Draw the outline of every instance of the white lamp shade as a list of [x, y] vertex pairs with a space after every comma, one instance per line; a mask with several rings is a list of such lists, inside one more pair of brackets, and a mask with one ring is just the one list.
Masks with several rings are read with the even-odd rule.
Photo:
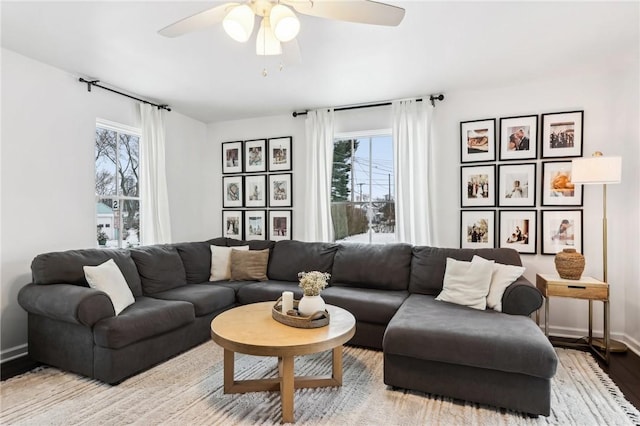
[[572, 174], [571, 181], [575, 184], [605, 184], [620, 183], [621, 179], [621, 157], [613, 157], [595, 156], [593, 157], [576, 159], [572, 160]]
[[240, 42], [246, 42], [251, 35], [253, 30], [255, 19], [254, 13], [247, 4], [233, 7], [225, 17], [223, 21], [223, 27], [226, 33], [233, 39]]
[[277, 3], [271, 10], [270, 15], [270, 24], [277, 39], [282, 42], [287, 42], [296, 37], [300, 29], [300, 22], [292, 10], [285, 6]]
[[282, 48], [279, 40], [275, 36], [269, 22], [269, 19], [266, 15], [262, 20], [256, 41], [256, 51], [257, 55], [278, 55], [282, 54]]

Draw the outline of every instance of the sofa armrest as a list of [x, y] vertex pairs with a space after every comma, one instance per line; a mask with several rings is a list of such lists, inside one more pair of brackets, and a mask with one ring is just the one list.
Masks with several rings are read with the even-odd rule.
[[53, 319], [92, 327], [98, 321], [105, 318], [115, 316], [113, 305], [106, 293], [90, 288], [69, 284], [54, 284], [48, 285], [28, 284], [19, 291], [18, 302], [27, 312]]
[[503, 295], [502, 302], [502, 310], [504, 313], [528, 316], [542, 306], [543, 298], [541, 293], [532, 283], [522, 276], [507, 287]]

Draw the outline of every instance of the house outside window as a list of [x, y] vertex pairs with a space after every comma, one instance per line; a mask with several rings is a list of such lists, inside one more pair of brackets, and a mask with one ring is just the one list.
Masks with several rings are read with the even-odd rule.
[[387, 243], [395, 241], [395, 201], [393, 147], [391, 131], [375, 131], [338, 136], [334, 141], [333, 170], [332, 176], [331, 207], [335, 241], [345, 243], [349, 242], [368, 243]]
[[98, 246], [102, 248], [135, 247], [141, 245], [140, 230], [140, 198], [139, 179], [140, 173], [139, 152], [140, 130], [115, 123], [99, 120], [96, 124], [95, 139], [95, 173], [96, 219], [97, 228], [96, 237]]

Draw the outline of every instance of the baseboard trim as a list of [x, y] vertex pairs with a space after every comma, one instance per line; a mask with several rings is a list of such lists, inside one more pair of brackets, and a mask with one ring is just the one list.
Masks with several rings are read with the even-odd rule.
[[[588, 335], [588, 330], [575, 328], [551, 326], [550, 324], [549, 333], [552, 336], [577, 339]], [[611, 338], [625, 343], [629, 349], [637, 355], [640, 356], [640, 342], [639, 342], [627, 335], [622, 333], [613, 333], [609, 334]], [[593, 336], [602, 336], [602, 330], [593, 330]]]
[[0, 353], [0, 364], [28, 355], [28, 346], [25, 342], [25, 344], [19, 345], [5, 350]]

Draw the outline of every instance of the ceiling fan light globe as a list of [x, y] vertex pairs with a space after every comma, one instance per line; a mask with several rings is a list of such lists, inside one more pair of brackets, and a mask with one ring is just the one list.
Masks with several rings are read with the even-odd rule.
[[246, 42], [250, 37], [253, 30], [255, 19], [255, 15], [249, 6], [245, 4], [237, 6], [230, 10], [223, 20], [223, 27], [226, 33], [233, 39], [239, 42]]
[[256, 39], [256, 55], [278, 55], [282, 54], [282, 47], [279, 40], [275, 36], [269, 22], [269, 19], [266, 15], [262, 20]]
[[290, 8], [280, 4], [276, 4], [271, 10], [270, 15], [271, 26], [277, 39], [282, 42], [287, 42], [296, 37], [300, 29], [300, 21]]

